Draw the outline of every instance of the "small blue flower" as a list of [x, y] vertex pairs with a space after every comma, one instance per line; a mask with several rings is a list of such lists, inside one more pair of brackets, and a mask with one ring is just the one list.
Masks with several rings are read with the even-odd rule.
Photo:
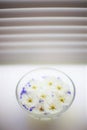
[[27, 93], [27, 92], [23, 86], [21, 93], [20, 94], [20, 98], [22, 98], [22, 95]]
[[53, 97], [54, 97], [54, 94], [50, 95]]
[[29, 83], [28, 81], [27, 86], [31, 87], [30, 81]]
[[32, 106], [29, 110], [30, 111], [32, 111], [35, 107], [36, 106]]
[[28, 86], [31, 87], [30, 83]]
[[39, 102], [40, 103], [44, 102], [44, 100], [40, 99]]
[[23, 104], [22, 106], [27, 110], [29, 109]]
[[67, 91], [67, 94], [71, 94], [71, 92], [69, 91]]

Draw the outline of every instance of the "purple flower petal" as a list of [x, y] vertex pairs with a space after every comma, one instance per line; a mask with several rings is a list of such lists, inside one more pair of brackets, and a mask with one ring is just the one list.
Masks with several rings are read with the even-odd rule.
[[71, 91], [67, 91], [67, 94], [71, 94]]
[[20, 94], [20, 98], [22, 98], [22, 95], [27, 93], [27, 92], [23, 86], [21, 93]]
[[30, 108], [29, 111], [31, 111], [36, 107], [34, 106]]
[[30, 83], [28, 86], [31, 87]]
[[31, 85], [29, 81], [26, 86], [32, 87], [31, 86]]
[[53, 97], [54, 97], [54, 94], [50, 95]]
[[23, 104], [22, 106], [27, 110], [29, 109]]
[[39, 102], [40, 103], [44, 102], [44, 100], [40, 99]]

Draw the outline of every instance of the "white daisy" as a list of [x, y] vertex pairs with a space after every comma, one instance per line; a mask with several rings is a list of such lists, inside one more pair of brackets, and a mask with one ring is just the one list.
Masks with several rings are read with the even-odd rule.
[[44, 79], [45, 85], [50, 88], [51, 87], [56, 85], [57, 79], [56, 78], [51, 76], [52, 77], [46, 77], [48, 78]]
[[60, 95], [57, 97], [58, 101], [59, 104], [64, 105], [69, 105], [71, 101], [71, 97], [67, 96], [69, 95], [63, 94], [61, 95]]
[[26, 86], [26, 90], [29, 92], [30, 91], [34, 91], [38, 90], [39, 86], [38, 81], [36, 80], [31, 80], [28, 82], [29, 84], [30, 85]]
[[27, 95], [23, 95], [22, 99], [21, 100], [22, 104], [25, 105], [26, 105], [26, 107], [30, 108], [31, 106], [35, 106], [37, 103], [37, 99], [35, 95], [33, 94], [35, 93], [30, 93]]
[[55, 77], [49, 76], [51, 77], [46, 77], [42, 79], [44, 80], [31, 80], [29, 81], [27, 86], [24, 88], [22, 93], [25, 93], [21, 96], [23, 97], [20, 99], [22, 104], [25, 109], [27, 109], [32, 112], [36, 114], [42, 114], [46, 113], [55, 114], [62, 111], [65, 105], [69, 105], [70, 101], [71, 103], [72, 98], [72, 94], [70, 90], [68, 85], [64, 82], [63, 81], [58, 79]]

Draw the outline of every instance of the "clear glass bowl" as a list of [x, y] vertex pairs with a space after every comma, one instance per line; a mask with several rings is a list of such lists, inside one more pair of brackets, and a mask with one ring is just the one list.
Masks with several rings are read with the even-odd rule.
[[57, 117], [68, 109], [71, 105], [75, 97], [75, 86], [72, 80], [64, 73], [56, 69], [52, 68], [44, 67], [46, 68], [41, 68], [33, 70], [24, 75], [19, 81], [16, 88], [16, 94], [17, 100], [19, 104], [22, 108], [23, 110], [27, 112], [28, 115], [38, 119], [48, 119], [46, 118], [50, 119], [55, 118]]

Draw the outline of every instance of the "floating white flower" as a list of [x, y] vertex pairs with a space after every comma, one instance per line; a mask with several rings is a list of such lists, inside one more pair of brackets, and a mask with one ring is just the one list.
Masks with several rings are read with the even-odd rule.
[[45, 85], [50, 88], [51, 87], [56, 85], [57, 79], [51, 76], [52, 77], [47, 77], [45, 80]]
[[63, 95], [60, 95], [57, 97], [58, 101], [59, 104], [64, 105], [68, 105], [71, 101], [72, 98], [66, 94], [61, 94]]
[[51, 104], [50, 106], [49, 104], [49, 110], [53, 111], [57, 110], [56, 105], [55, 104]]
[[24, 94], [21, 100], [22, 104], [24, 105], [29, 109], [31, 107], [36, 105], [37, 103], [37, 99], [34, 94], [35, 93], [28, 93], [28, 95], [26, 94], [25, 96]]
[[44, 114], [49, 113], [54, 114], [60, 112], [63, 108], [64, 106], [69, 104], [72, 98], [71, 93], [70, 89], [69, 91], [69, 86], [63, 82], [63, 81], [51, 76], [51, 77], [46, 76], [46, 77], [41, 80], [38, 80], [32, 79], [28, 82], [26, 83], [28, 84], [24, 86], [20, 94], [21, 98], [20, 99], [22, 104], [24, 108], [36, 114], [39, 113]]
[[33, 79], [34, 80], [32, 80], [27, 83], [28, 85], [27, 84], [26, 89], [28, 92], [33, 91], [37, 91], [39, 87], [38, 81]]

